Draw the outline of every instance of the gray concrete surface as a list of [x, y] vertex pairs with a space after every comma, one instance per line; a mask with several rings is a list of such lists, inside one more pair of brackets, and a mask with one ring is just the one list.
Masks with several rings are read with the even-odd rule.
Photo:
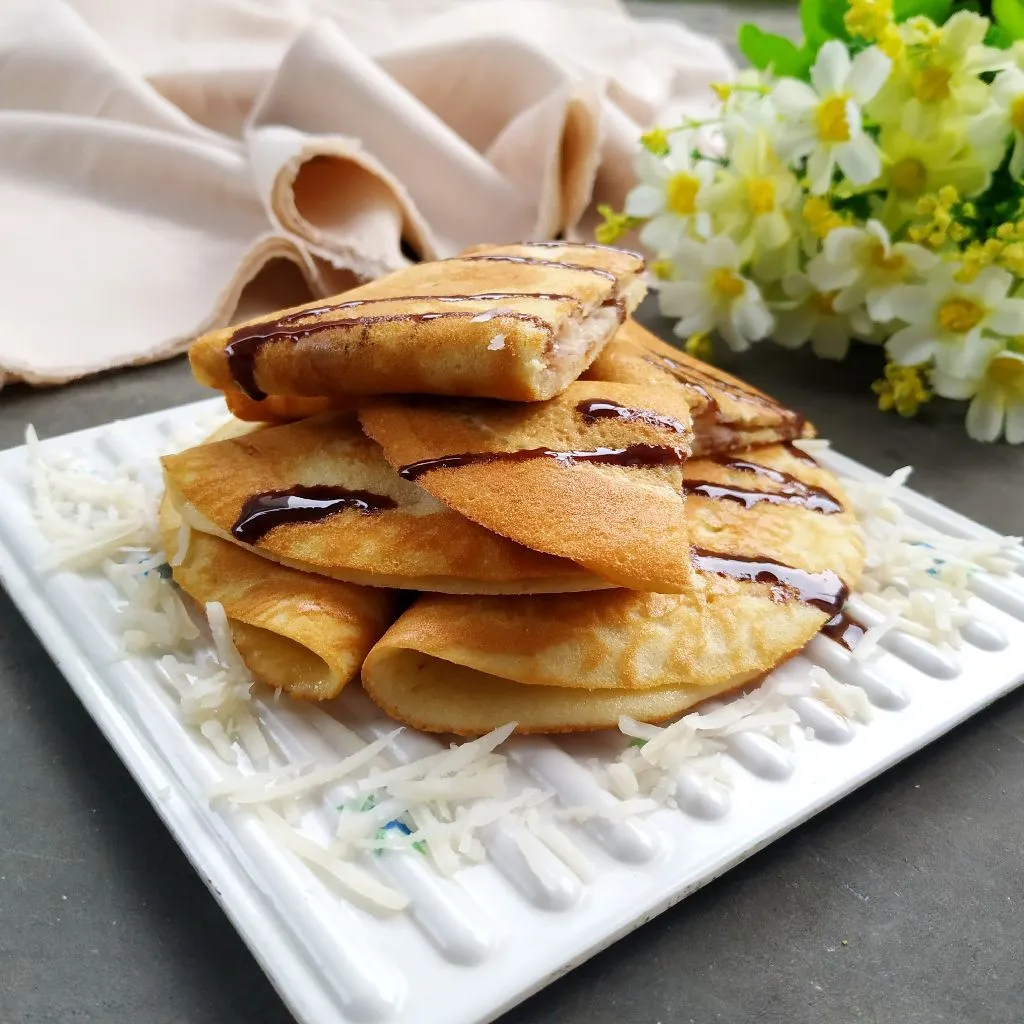
[[[501, 1024], [775, 1024], [849, 1024], [1012, 1024], [1024, 1016], [1024, 694], [1018, 691], [510, 1012]], [[0, 1024], [288, 1024], [290, 1016], [231, 927], [5, 595], [0, 592]], [[805, 411], [841, 450], [883, 471], [912, 462], [918, 489], [1000, 530], [1024, 531], [1024, 451], [969, 443], [960, 426], [962, 407], [941, 404], [913, 423], [877, 414], [864, 388], [877, 373], [877, 353], [866, 349], [840, 367], [765, 345], [736, 364], [751, 380]], [[17, 444], [27, 420], [47, 436], [185, 402], [202, 394], [181, 362], [130, 370], [49, 393], [13, 388], [0, 393], [0, 447]], [[694, 26], [731, 35], [734, 10], [710, 4], [686, 6]], [[642, 4], [644, 15], [677, 5]], [[437, 1006], [436, 1024], [447, 1024], [445, 1007]]]

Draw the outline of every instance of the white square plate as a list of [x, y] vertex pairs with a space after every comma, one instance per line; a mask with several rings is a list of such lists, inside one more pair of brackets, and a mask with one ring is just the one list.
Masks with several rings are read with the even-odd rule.
[[[820, 636], [786, 671], [806, 673], [814, 663], [866, 692], [876, 711], [868, 724], [854, 724], [805, 703], [799, 711], [815, 734], [799, 731], [790, 750], [751, 732], [734, 737], [728, 750], [737, 778], [728, 793], [680, 789], [679, 808], [621, 820], [601, 818], [565, 827], [595, 869], [586, 882], [512, 818], [482, 832], [489, 859], [445, 879], [414, 852], [365, 858], [371, 870], [412, 897], [408, 912], [383, 918], [348, 902], [328, 880], [274, 841], [255, 814], [209, 804], [208, 787], [222, 776], [223, 763], [179, 718], [154, 657], [122, 655], [111, 585], [98, 574], [46, 573], [37, 568], [48, 547], [33, 516], [27, 450], [21, 447], [0, 453], [0, 580], [237, 928], [296, 1017], [306, 1024], [437, 1024], [473, 1024], [493, 1018], [1011, 689], [1024, 679], [1024, 579], [977, 576], [962, 649], [947, 653], [894, 633], [865, 670], [834, 642]], [[393, 727], [352, 686], [336, 703], [333, 720], [317, 707], [254, 698], [262, 728], [274, 742], [279, 761], [338, 757], [330, 739], [340, 719], [365, 743]], [[563, 740], [517, 737], [504, 746], [515, 775], [551, 789], [567, 804], [614, 802], [587, 766], [587, 757], [607, 757], [610, 747], [599, 737]], [[214, 402], [159, 413], [43, 442], [44, 454], [75, 449], [106, 470], [127, 459], [154, 473], [153, 452], [167, 447], [168, 437], [218, 405]], [[991, 540], [993, 533], [906, 489], [895, 499], [914, 519], [959, 537]], [[821, 460], [839, 475], [866, 481], [883, 479], [855, 462], [830, 452]], [[408, 731], [399, 739], [394, 756], [412, 758], [436, 748], [436, 741]]]

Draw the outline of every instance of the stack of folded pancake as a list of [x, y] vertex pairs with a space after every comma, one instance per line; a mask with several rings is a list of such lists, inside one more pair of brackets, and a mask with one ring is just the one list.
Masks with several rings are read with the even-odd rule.
[[176, 583], [197, 601], [223, 603], [241, 655], [257, 679], [302, 699], [329, 699], [360, 674], [367, 694], [393, 717], [425, 730], [477, 735], [514, 719], [523, 733], [614, 727], [621, 714], [652, 722], [760, 678], [839, 617], [847, 591], [862, 571], [863, 551], [856, 524], [834, 477], [788, 442], [813, 433], [802, 418], [738, 380], [686, 357], [627, 318], [644, 293], [640, 256], [600, 246], [544, 243], [476, 249], [454, 259], [418, 265], [343, 295], [211, 334], [197, 340], [190, 355], [197, 379], [222, 391], [237, 419], [207, 443], [163, 460], [167, 489], [160, 522]]

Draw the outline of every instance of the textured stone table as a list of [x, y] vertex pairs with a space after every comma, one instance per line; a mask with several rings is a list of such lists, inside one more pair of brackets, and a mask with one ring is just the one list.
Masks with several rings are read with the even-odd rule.
[[[858, 1022], [914, 1024], [1008, 1024], [1021, 1019], [1024, 995], [1024, 694], [1018, 691], [507, 1014], [501, 1024], [708, 1024]], [[8, 600], [0, 592], [0, 1024], [288, 1024], [290, 1016], [190, 866]], [[936, 406], [918, 423], [879, 415], [865, 389], [878, 370], [872, 350], [839, 367], [764, 345], [737, 364], [754, 382], [804, 410], [839, 449], [882, 471], [914, 463], [917, 488], [1000, 531], [1024, 531], [1024, 451], [970, 443], [961, 431], [961, 407]], [[26, 420], [48, 436], [201, 398], [180, 361], [104, 377], [52, 393], [10, 389], [0, 394], [0, 448], [19, 443]], [[730, 37], [737, 15], [718, 5], [696, 4], [684, 8], [692, 25]], [[643, 4], [642, 14], [660, 13], [677, 5]], [[792, 12], [772, 10], [775, 23], [792, 23]]]

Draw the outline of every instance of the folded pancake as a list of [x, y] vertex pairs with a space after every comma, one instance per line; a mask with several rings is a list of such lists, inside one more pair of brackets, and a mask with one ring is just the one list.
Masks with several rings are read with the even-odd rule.
[[350, 407], [347, 399], [310, 398], [270, 395], [259, 402], [251, 398], [238, 389], [232, 388], [224, 392], [225, 401], [229, 411], [236, 419], [246, 422], [265, 423], [285, 423], [326, 412]]
[[[566, 595], [508, 598], [420, 597], [396, 622], [368, 656], [361, 676], [368, 695], [391, 716], [423, 730], [473, 735], [515, 720], [520, 732], [561, 732], [613, 727], [622, 713], [648, 722], [667, 718], [708, 698], [754, 682], [802, 648], [839, 610], [863, 569], [863, 547], [858, 528], [832, 475], [779, 447], [751, 452], [749, 464], [694, 460], [687, 467], [694, 584], [685, 594], [657, 594], [615, 590], [590, 595], [584, 600]], [[774, 500], [751, 497], [756, 492], [774, 495]]]
[[402, 479], [385, 459], [379, 446], [364, 435], [352, 415], [339, 412], [267, 428], [239, 437], [202, 445], [162, 459], [168, 496], [192, 528], [255, 551], [264, 558], [312, 573], [363, 585], [461, 593], [527, 593], [602, 589], [610, 584], [569, 561], [529, 550], [489, 531], [442, 504], [416, 484]]
[[633, 320], [627, 320], [585, 373], [587, 379], [640, 384], [680, 385], [689, 396], [694, 428], [694, 456], [737, 450], [814, 435], [813, 427], [799, 414], [735, 377], [692, 357], [665, 343]]
[[218, 538], [193, 531], [182, 534], [180, 517], [165, 495], [160, 512], [160, 530], [177, 585], [198, 603], [220, 602], [225, 609], [235, 644], [244, 662], [257, 680], [301, 699], [322, 700], [333, 698], [358, 673], [366, 654], [398, 613], [399, 596], [396, 592], [353, 585], [310, 575], [268, 561]]
[[578, 377], [644, 295], [643, 260], [636, 254], [604, 247], [565, 243], [540, 243], [479, 248], [452, 259], [418, 264], [328, 300], [320, 300], [203, 336], [191, 347], [190, 358], [197, 381], [227, 392], [238, 391], [256, 402], [270, 397], [329, 398], [354, 394], [431, 393], [532, 401], [550, 398]]
[[677, 592], [690, 586], [688, 543], [681, 490], [682, 465], [690, 445], [689, 407], [683, 389], [577, 381], [558, 397], [543, 403], [517, 404], [470, 400], [407, 398], [383, 399], [359, 412], [363, 429], [383, 447], [385, 456], [404, 478], [415, 481], [445, 504], [488, 529], [532, 549], [574, 561], [613, 583], [639, 590]]

